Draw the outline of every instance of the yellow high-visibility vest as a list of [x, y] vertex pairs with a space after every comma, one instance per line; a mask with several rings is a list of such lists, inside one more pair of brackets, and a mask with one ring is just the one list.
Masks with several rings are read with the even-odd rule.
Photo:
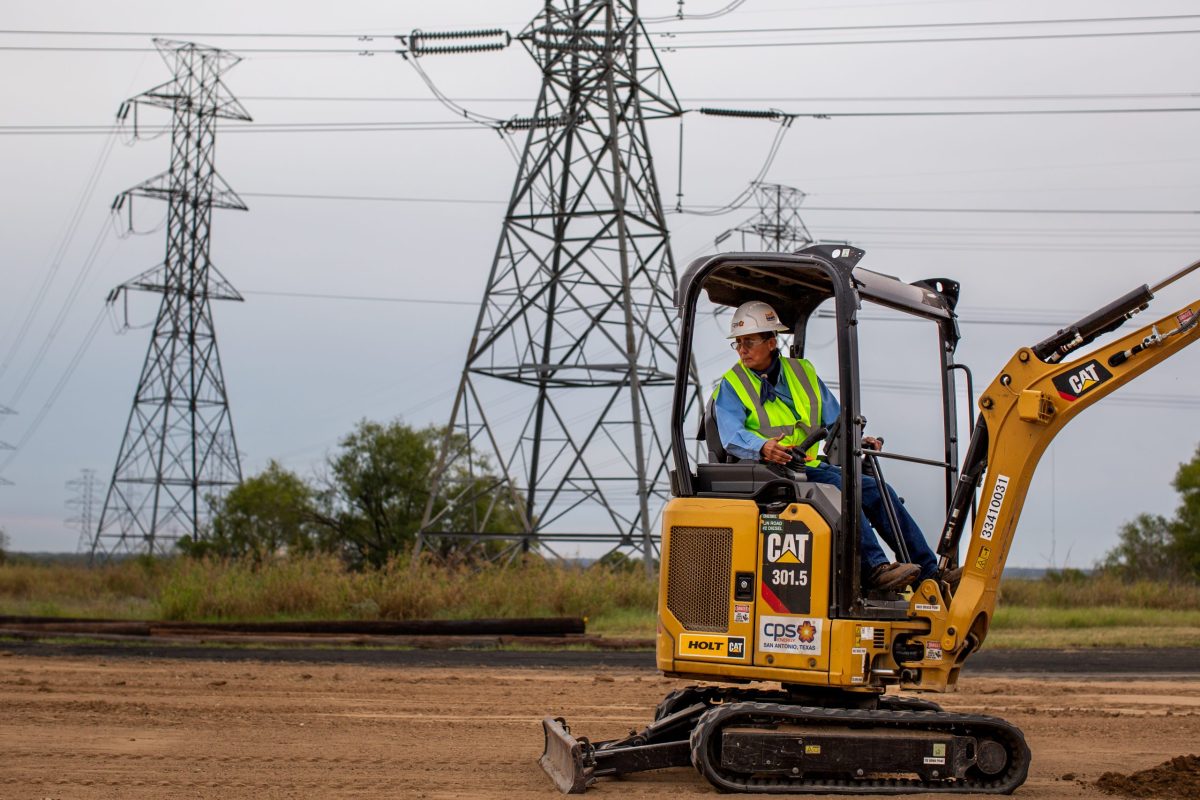
[[[787, 383], [795, 411], [777, 395], [764, 405], [761, 400], [761, 381], [753, 371], [746, 369], [741, 360], [724, 375], [747, 411], [745, 427], [765, 439], [780, 437], [780, 444], [785, 446], [800, 444], [813, 428], [820, 424], [822, 412], [818, 378], [814, 366], [805, 359], [781, 358], [781, 369]], [[806, 466], [818, 466], [819, 443], [814, 443], [804, 455]], [[719, 383], [714, 399], [721, 388]]]

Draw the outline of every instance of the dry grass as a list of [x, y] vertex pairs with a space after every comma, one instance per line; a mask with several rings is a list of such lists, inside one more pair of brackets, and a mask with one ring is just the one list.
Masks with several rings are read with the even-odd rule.
[[1060, 574], [1053, 573], [1044, 578], [1036, 580], [1020, 579], [1004, 580], [1001, 585], [999, 607], [1010, 606], [1083, 609], [1095, 609], [1106, 607], [1189, 610], [1200, 609], [1200, 584], [1186, 584], [1151, 581], [1125, 582], [1113, 576], [1104, 574], [1088, 575], [1073, 571]]
[[156, 614], [155, 599], [160, 589], [165, 572], [163, 563], [145, 560], [132, 560], [93, 569], [71, 565], [22, 562], [14, 560], [0, 566], [0, 612], [13, 615], [82, 617], [149, 618]]
[[1160, 625], [1148, 627], [1136, 626], [1093, 627], [1089, 628], [1006, 628], [994, 627], [989, 633], [984, 646], [988, 649], [1019, 649], [1040, 648], [1056, 650], [1098, 648], [1114, 649], [1127, 648], [1200, 648], [1200, 627]]
[[559, 567], [536, 559], [518, 567], [452, 568], [428, 563], [413, 571], [406, 560], [393, 561], [381, 570], [354, 572], [329, 556], [277, 560], [260, 566], [245, 562], [200, 561], [180, 558], [153, 562], [126, 562], [89, 569], [63, 565], [0, 564], [0, 614], [190, 620], [493, 618], [497, 617], [580, 616], [594, 619], [636, 608], [653, 615], [658, 586], [640, 572], [596, 567], [585, 569]]
[[[587, 616], [590, 631], [616, 637], [654, 637], [657, 583], [638, 570], [563, 567], [535, 559], [514, 567], [453, 568], [427, 563], [414, 570], [407, 560], [397, 560], [378, 570], [354, 572], [331, 557], [281, 559], [267, 564], [188, 560], [130, 561], [94, 568], [47, 564], [11, 563], [0, 566], [0, 614], [188, 620], [384, 619]], [[1200, 587], [1152, 583], [1125, 583], [1102, 576], [1067, 575], [1039, 580], [1006, 580], [987, 644], [1002, 647], [1200, 646]]]

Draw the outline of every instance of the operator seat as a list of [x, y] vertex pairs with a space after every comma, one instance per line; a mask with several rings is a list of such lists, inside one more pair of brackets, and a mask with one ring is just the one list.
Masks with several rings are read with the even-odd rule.
[[709, 463], [697, 463], [695, 488], [697, 497], [720, 497], [755, 500], [764, 510], [775, 509], [770, 513], [776, 513], [786, 505], [797, 502], [812, 504], [836, 532], [839, 525], [841, 497], [839, 490], [830, 485], [808, 482], [802, 470], [797, 472], [777, 465], [770, 465], [755, 461], [737, 459], [726, 452], [721, 442], [713, 408], [713, 399], [705, 405], [696, 439], [705, 441]]
[[697, 495], [703, 497], [724, 497], [753, 499], [759, 502], [795, 502], [799, 497], [797, 484], [805, 481], [803, 474], [797, 474], [785, 468], [756, 461], [739, 459], [727, 453], [722, 445], [713, 408], [713, 399], [710, 398], [704, 409], [699, 430], [696, 438], [705, 442], [709, 462], [697, 464]]

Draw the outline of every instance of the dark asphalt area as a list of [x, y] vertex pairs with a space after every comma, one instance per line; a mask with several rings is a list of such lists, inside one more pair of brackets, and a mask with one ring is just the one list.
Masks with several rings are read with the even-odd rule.
[[[115, 658], [244, 661], [276, 663], [314, 663], [406, 667], [472, 667], [590, 669], [600, 667], [656, 670], [652, 651], [496, 650], [492, 649], [450, 650], [346, 648], [336, 649], [287, 647], [274, 648], [106, 643], [55, 643], [10, 640], [0, 642], [0, 651], [44, 657], [67, 656]], [[984, 650], [970, 657], [963, 671], [968, 674], [1051, 675], [1074, 678], [1113, 675], [1134, 675], [1146, 677], [1200, 674], [1200, 648], [1132, 649], [1024, 650]]]

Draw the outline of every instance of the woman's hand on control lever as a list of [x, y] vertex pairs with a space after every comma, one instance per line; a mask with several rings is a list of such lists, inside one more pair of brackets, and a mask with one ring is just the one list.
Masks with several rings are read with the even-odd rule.
[[764, 442], [761, 452], [762, 459], [766, 462], [784, 465], [788, 464], [792, 457], [792, 447], [784, 446], [779, 443], [779, 437], [769, 439]]
[[864, 449], [878, 452], [882, 450], [884, 439], [870, 436], [865, 436], [862, 441], [862, 445]]

